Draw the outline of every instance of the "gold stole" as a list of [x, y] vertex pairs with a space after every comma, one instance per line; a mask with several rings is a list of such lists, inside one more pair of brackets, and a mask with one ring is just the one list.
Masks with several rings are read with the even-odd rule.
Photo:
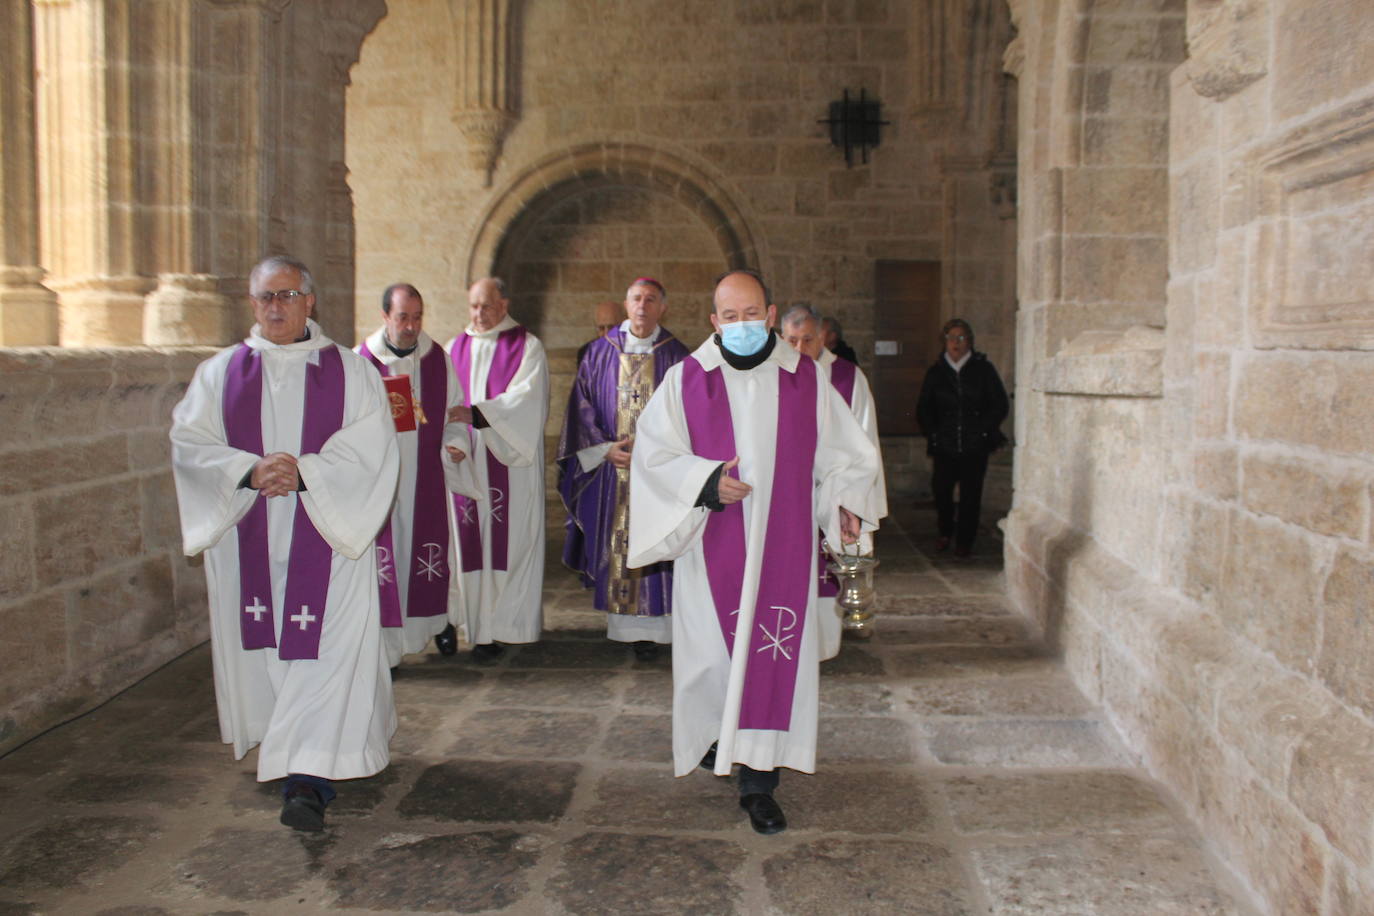
[[[608, 556], [609, 583], [607, 592], [608, 612], [618, 614], [637, 615], [642, 569], [627, 569], [629, 527], [628, 522], [629, 468], [616, 468], [616, 491]], [[620, 352], [617, 392], [616, 441], [634, 435], [638, 417], [654, 391], [654, 353], [632, 354]]]

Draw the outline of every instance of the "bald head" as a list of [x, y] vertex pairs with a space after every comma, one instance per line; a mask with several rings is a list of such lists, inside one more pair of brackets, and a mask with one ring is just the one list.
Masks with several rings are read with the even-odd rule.
[[621, 307], [618, 303], [611, 301], [598, 302], [594, 307], [594, 321], [597, 337], [603, 336], [621, 322]]
[[723, 325], [741, 321], [765, 320], [770, 330], [776, 322], [776, 307], [768, 301], [769, 293], [761, 278], [753, 272], [733, 271], [724, 275], [717, 283], [713, 297], [714, 311], [712, 322], [718, 332]]
[[470, 321], [475, 330], [482, 332], [490, 330], [503, 321], [507, 317], [509, 301], [506, 296], [504, 283], [496, 276], [480, 279], [469, 288]]

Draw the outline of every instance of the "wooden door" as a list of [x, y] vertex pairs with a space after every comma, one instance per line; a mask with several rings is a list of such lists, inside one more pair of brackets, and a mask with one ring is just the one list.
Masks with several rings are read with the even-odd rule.
[[939, 332], [942, 324], [940, 262], [881, 260], [875, 264], [876, 326], [875, 360], [871, 374], [878, 411], [880, 433], [884, 436], [913, 436], [919, 433], [914, 413], [924, 373], [940, 351]]

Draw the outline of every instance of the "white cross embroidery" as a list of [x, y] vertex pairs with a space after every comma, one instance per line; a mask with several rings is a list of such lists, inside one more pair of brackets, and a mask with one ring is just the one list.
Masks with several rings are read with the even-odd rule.
[[319, 618], [315, 615], [311, 614], [307, 605], [302, 605], [299, 613], [290, 616], [290, 621], [299, 624], [300, 630], [304, 631]]
[[493, 487], [490, 490], [492, 501], [491, 513], [493, 521], [500, 522], [504, 522], [503, 515], [505, 494], [501, 489]]
[[444, 565], [440, 545], [434, 542], [426, 542], [423, 546], [426, 555], [417, 558], [419, 565], [418, 572], [426, 577], [427, 581], [433, 581], [437, 578], [441, 578], [444, 574]]
[[[770, 631], [765, 624], [760, 623], [759, 627], [766, 639], [765, 644], [759, 647], [756, 652], [772, 651], [772, 660], [776, 662], [779, 652], [786, 660], [792, 660], [792, 655], [783, 644], [797, 637], [789, 632], [795, 628], [796, 622], [796, 613], [789, 608], [780, 606], [771, 606], [772, 609], [778, 612], [775, 630]], [[783, 626], [783, 612], [789, 615], [790, 619], [787, 626]]]
[[378, 572], [379, 585], [389, 584], [393, 581], [391, 553], [387, 548], [378, 545], [377, 550]]
[[260, 603], [259, 598], [255, 595], [253, 604], [244, 607], [244, 613], [252, 615], [255, 623], [261, 622], [262, 616], [269, 609]]
[[471, 499], [461, 503], [462, 523], [471, 523], [475, 522], [475, 504]]

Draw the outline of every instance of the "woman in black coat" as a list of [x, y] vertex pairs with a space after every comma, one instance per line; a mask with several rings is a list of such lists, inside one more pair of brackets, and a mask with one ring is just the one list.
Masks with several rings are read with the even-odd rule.
[[[970, 324], [956, 317], [945, 324], [942, 333], [944, 351], [925, 374], [917, 408], [918, 422], [927, 439], [927, 450], [933, 461], [932, 483], [938, 518], [937, 550], [947, 550], [953, 538], [956, 556], [969, 556], [980, 520], [982, 490], [989, 454], [1007, 441], [999, 428], [1009, 411], [1009, 403], [1001, 378], [985, 354], [973, 351], [974, 335]], [[956, 483], [960, 493], [957, 509], [953, 498]]]

